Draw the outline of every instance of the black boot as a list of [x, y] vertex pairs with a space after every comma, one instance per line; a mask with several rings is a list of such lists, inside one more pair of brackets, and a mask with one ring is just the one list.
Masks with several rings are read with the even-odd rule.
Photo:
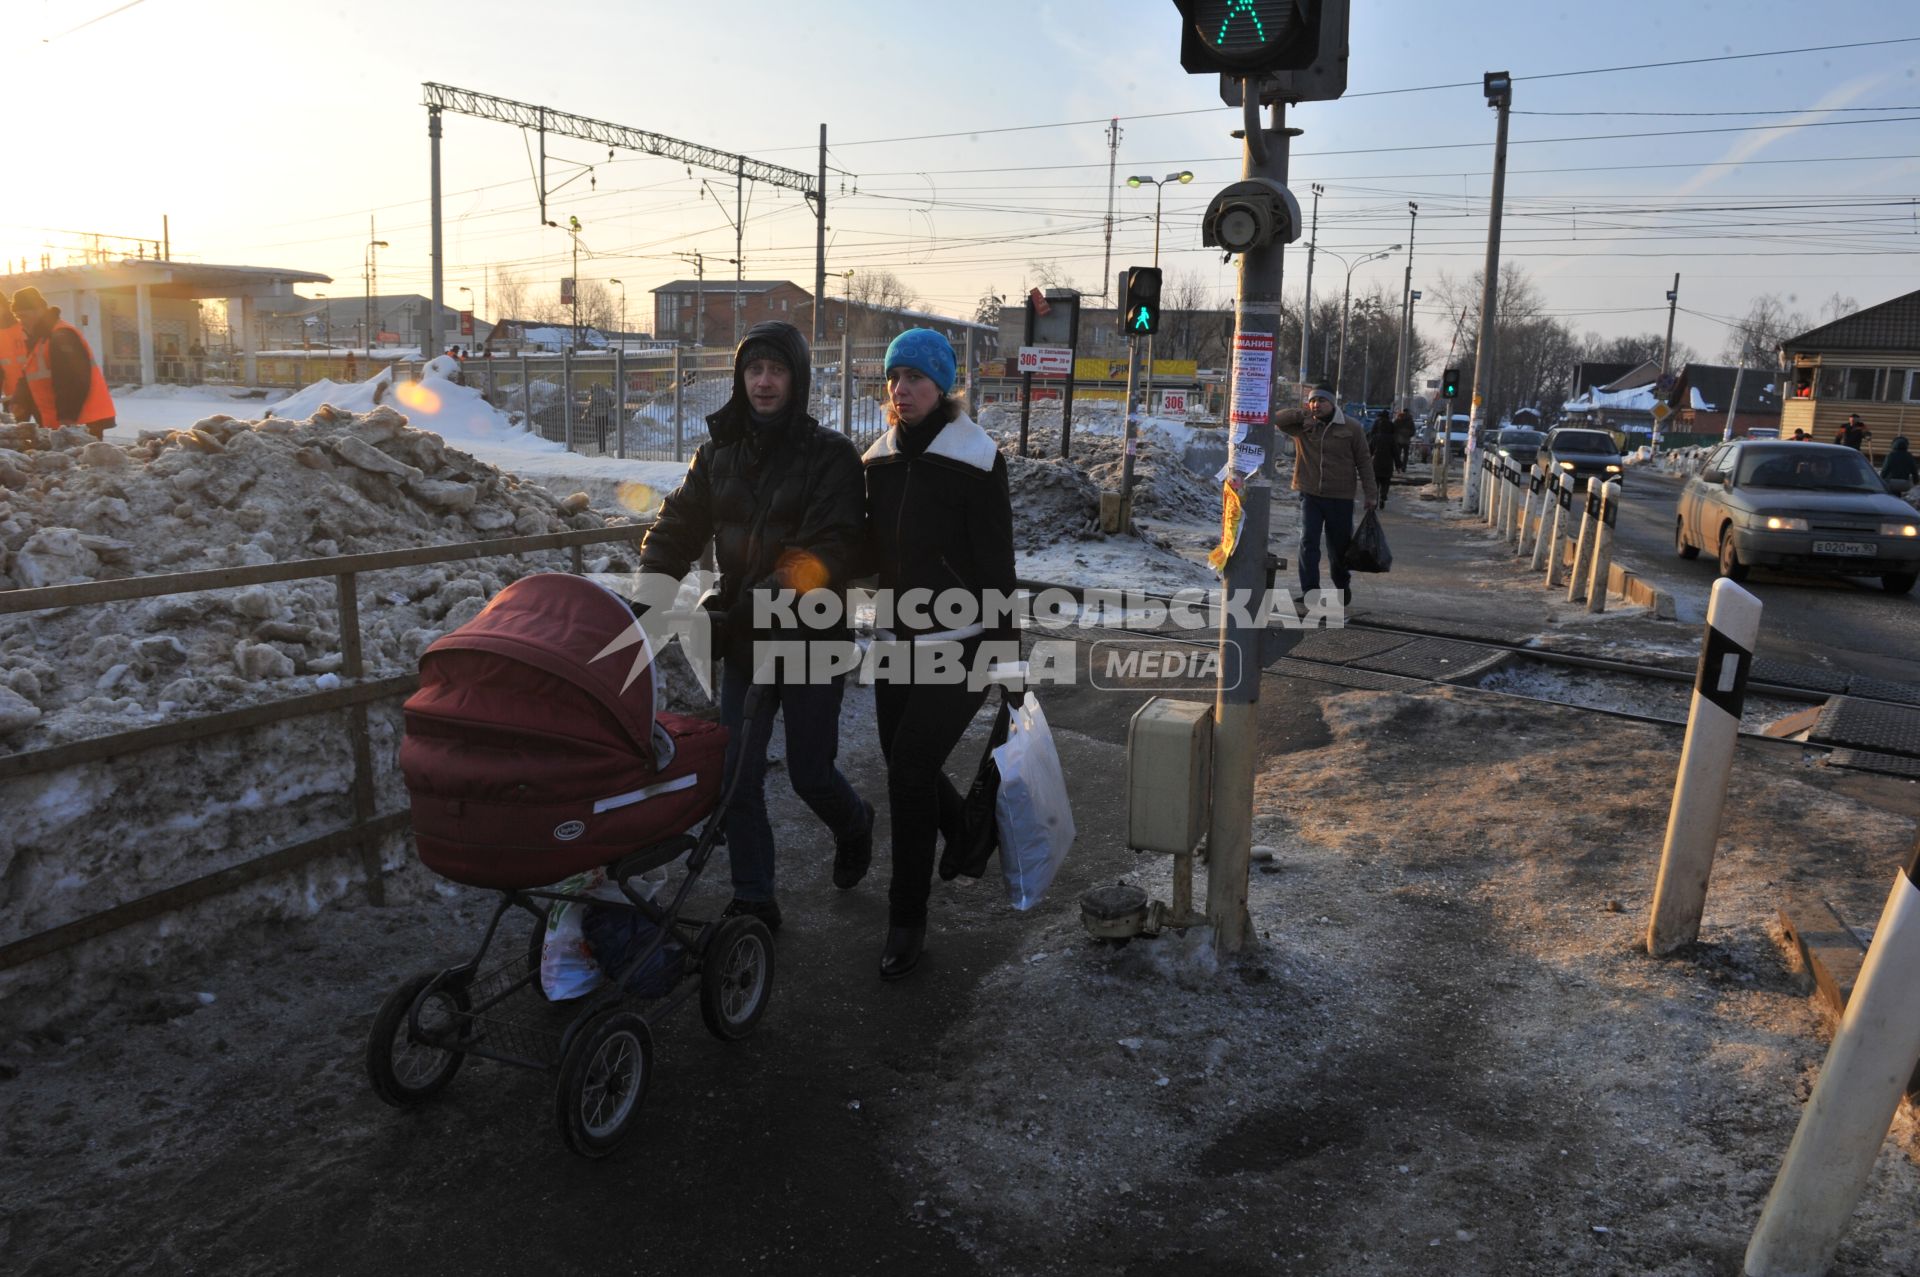
[[925, 935], [925, 924], [911, 926], [891, 925], [888, 933], [879, 964], [880, 976], [883, 981], [893, 981], [905, 977], [915, 969], [922, 953]]
[[863, 879], [870, 865], [872, 854], [872, 833], [876, 818], [875, 807], [862, 800], [863, 813], [856, 833], [837, 840], [832, 875], [833, 885], [842, 890], [852, 889]]
[[770, 899], [762, 901], [742, 899], [735, 897], [723, 911], [722, 917], [749, 916], [760, 919], [770, 932], [776, 931], [780, 928], [782, 917], [780, 908], [775, 900]]

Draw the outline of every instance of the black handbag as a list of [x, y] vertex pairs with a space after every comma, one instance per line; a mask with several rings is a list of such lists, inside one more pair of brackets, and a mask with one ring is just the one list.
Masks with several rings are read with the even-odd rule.
[[1000, 777], [993, 750], [1007, 742], [1010, 726], [1010, 709], [1007, 689], [998, 684], [1000, 693], [1000, 707], [971, 785], [963, 800], [963, 832], [958, 840], [948, 840], [937, 868], [942, 881], [949, 881], [960, 876], [977, 879], [985, 875], [987, 864], [999, 845], [996, 808]]

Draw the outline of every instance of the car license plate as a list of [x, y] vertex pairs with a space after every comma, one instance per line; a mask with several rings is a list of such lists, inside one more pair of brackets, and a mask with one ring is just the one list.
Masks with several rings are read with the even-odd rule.
[[1862, 557], [1877, 555], [1878, 545], [1873, 543], [1845, 541], [1813, 541], [1812, 551], [1817, 554]]

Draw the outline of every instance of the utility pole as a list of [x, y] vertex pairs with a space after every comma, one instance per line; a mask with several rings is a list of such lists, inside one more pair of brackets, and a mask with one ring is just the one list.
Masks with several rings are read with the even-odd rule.
[[1410, 222], [1407, 246], [1407, 259], [1403, 287], [1403, 308], [1396, 361], [1393, 394], [1397, 400], [1408, 400], [1400, 405], [1410, 407], [1408, 396], [1408, 383], [1411, 375], [1409, 341], [1411, 322], [1411, 277], [1414, 248], [1414, 237], [1418, 207], [1417, 202], [1409, 201]]
[[1116, 191], [1117, 148], [1122, 134], [1117, 117], [1113, 117], [1108, 127], [1109, 165], [1108, 202], [1105, 223], [1105, 253], [1102, 272], [1103, 286], [1102, 301], [1109, 300], [1112, 285], [1111, 255], [1114, 221], [1114, 202]]
[[[443, 248], [441, 219], [434, 217], [431, 226], [431, 298], [427, 328], [427, 349], [423, 352], [428, 358], [437, 357], [443, 350], [442, 312], [443, 300]], [[441, 170], [440, 161], [441, 111], [436, 107], [429, 107], [430, 166], [430, 195], [433, 207], [437, 210], [441, 199]]]
[[1673, 287], [1666, 293], [1669, 304], [1669, 315], [1663, 347], [1661, 366], [1661, 373], [1665, 374], [1671, 371], [1671, 360], [1672, 340], [1680, 278], [1680, 272], [1675, 272]]
[[820, 126], [818, 165], [818, 185], [816, 211], [816, 265], [811, 344], [817, 350], [824, 336], [823, 317], [825, 301], [826, 192], [827, 125], [823, 122]]
[[736, 267], [736, 287], [734, 293], [734, 322], [733, 345], [737, 348], [742, 338], [744, 306], [743, 285], [744, 258], [743, 245], [744, 223], [744, 158], [741, 158], [736, 169], [736, 209], [734, 223], [736, 234], [736, 252], [734, 260]]
[[[1497, 112], [1497, 130], [1479, 328], [1463, 477], [1463, 497], [1470, 501], [1477, 481], [1476, 457], [1479, 433], [1485, 418], [1485, 399], [1491, 394], [1496, 373], [1498, 282], [1501, 232], [1512, 81], [1508, 71], [1488, 73], [1483, 77], [1483, 91], [1489, 103]], [[1443, 466], [1435, 471], [1439, 496], [1446, 497], [1446, 472]]]
[[577, 217], [569, 215], [569, 230], [572, 246], [572, 347], [577, 350], [580, 346], [579, 300], [581, 291], [578, 269], [579, 234], [581, 227]]
[[1312, 183], [1313, 206], [1311, 237], [1308, 242], [1308, 252], [1302, 313], [1302, 334], [1299, 367], [1299, 381], [1304, 386], [1309, 379], [1310, 339], [1312, 322], [1311, 305], [1311, 291], [1315, 256], [1317, 249], [1317, 227], [1318, 205], [1324, 189], [1321, 183]]

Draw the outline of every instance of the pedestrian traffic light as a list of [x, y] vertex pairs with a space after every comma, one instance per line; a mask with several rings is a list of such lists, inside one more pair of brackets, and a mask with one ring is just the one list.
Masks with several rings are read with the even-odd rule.
[[1450, 400], [1458, 398], [1460, 375], [1459, 370], [1454, 368], [1447, 368], [1443, 374], [1441, 389], [1441, 397]]
[[1132, 267], [1127, 270], [1123, 319], [1123, 332], [1130, 336], [1155, 334], [1159, 328], [1162, 273], [1158, 267]]
[[[1343, 15], [1349, 0], [1174, 0], [1184, 20], [1181, 59], [1183, 69], [1195, 73], [1217, 72], [1240, 76], [1272, 71], [1297, 70], [1311, 66], [1320, 58], [1322, 30], [1330, 25], [1325, 20], [1337, 9]], [[1345, 47], [1337, 51], [1344, 59]]]

